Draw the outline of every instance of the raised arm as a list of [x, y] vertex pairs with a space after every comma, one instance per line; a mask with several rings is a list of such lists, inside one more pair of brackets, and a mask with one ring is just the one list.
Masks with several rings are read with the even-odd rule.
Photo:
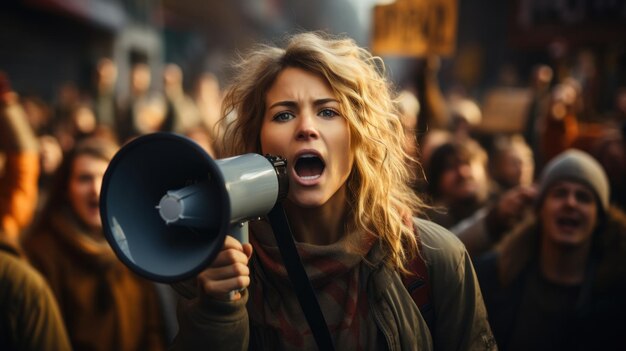
[[28, 123], [25, 113], [19, 103], [17, 95], [9, 89], [8, 83], [0, 78], [0, 150], [6, 154], [5, 172], [0, 181], [0, 224], [4, 232], [2, 240], [12, 245], [18, 245], [20, 232], [29, 224], [36, 208], [38, 192], [37, 184], [39, 173], [38, 143], [32, 129]]

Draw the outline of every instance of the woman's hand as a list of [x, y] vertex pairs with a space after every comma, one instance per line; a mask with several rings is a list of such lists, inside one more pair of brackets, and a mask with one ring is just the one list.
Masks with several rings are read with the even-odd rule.
[[242, 244], [237, 240], [231, 236], [226, 236], [223, 248], [218, 254], [212, 264], [198, 275], [197, 279], [200, 290], [210, 297], [217, 299], [231, 301], [241, 298], [240, 291], [248, 287], [250, 283], [250, 271], [248, 266], [248, 262], [252, 254], [252, 245], [248, 243]]

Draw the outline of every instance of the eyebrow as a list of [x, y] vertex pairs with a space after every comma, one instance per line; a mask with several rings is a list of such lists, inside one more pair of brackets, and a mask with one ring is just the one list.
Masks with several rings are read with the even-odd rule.
[[[280, 106], [292, 108], [296, 108], [298, 105], [298, 103], [294, 101], [287, 100], [283, 101], [279, 101], [274, 103], [267, 108], [271, 109], [275, 107]], [[319, 99], [314, 101], [313, 104], [314, 106], [318, 106], [326, 104], [330, 102], [334, 102], [338, 103], [340, 102], [336, 99], [332, 98], [322, 98], [324, 99]]]
[[584, 186], [580, 187], [576, 187], [571, 185], [565, 184], [556, 184], [551, 187], [551, 191], [564, 190], [568, 191], [569, 192], [579, 193], [584, 193], [593, 194], [593, 191], [592, 191]]

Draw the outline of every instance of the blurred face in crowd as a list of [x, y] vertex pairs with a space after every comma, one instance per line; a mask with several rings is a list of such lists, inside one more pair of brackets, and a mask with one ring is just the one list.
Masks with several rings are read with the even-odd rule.
[[533, 182], [534, 163], [532, 156], [528, 151], [521, 147], [516, 146], [504, 151], [499, 155], [496, 166], [494, 177], [504, 186], [508, 188], [514, 187], [520, 185], [529, 185]]
[[45, 135], [39, 138], [40, 152], [41, 170], [44, 175], [49, 176], [55, 173], [60, 165], [63, 159], [63, 151], [59, 141], [55, 138], [49, 135]]
[[290, 184], [288, 200], [297, 206], [309, 208], [322, 206], [331, 200], [343, 205], [346, 195], [346, 181], [352, 169], [353, 157], [350, 150], [351, 140], [347, 120], [341, 115], [339, 103], [330, 86], [322, 77], [298, 68], [286, 68], [278, 76], [266, 95], [266, 108], [261, 128], [260, 138], [262, 152], [282, 156], [287, 159]]
[[578, 247], [590, 244], [593, 232], [598, 222], [598, 204], [593, 192], [589, 187], [580, 183], [572, 181], [558, 181], [548, 189], [540, 209], [539, 215], [542, 227], [543, 240], [559, 246], [574, 247]]
[[98, 83], [101, 88], [113, 88], [115, 83], [117, 79], [117, 67], [113, 61], [109, 59], [102, 59], [99, 63], [97, 69]]
[[174, 64], [169, 64], [164, 68], [163, 75], [165, 88], [172, 87], [182, 87], [183, 77], [182, 69], [178, 65]]
[[145, 93], [150, 88], [151, 80], [151, 76], [150, 67], [146, 64], [140, 63], [133, 66], [131, 73], [131, 86], [134, 93], [139, 94]]
[[99, 199], [102, 180], [108, 164], [105, 160], [97, 158], [90, 155], [84, 154], [78, 156], [74, 161], [72, 168], [68, 186], [68, 196], [72, 207], [82, 222], [92, 229], [98, 229], [102, 228], [99, 209]]
[[480, 200], [485, 195], [487, 179], [485, 165], [479, 158], [456, 157], [452, 156], [446, 162], [445, 167], [440, 177], [439, 190], [442, 198], [450, 203], [461, 202], [471, 200]]
[[427, 132], [422, 139], [422, 143], [419, 150], [421, 153], [420, 160], [422, 164], [427, 164], [430, 162], [430, 158], [433, 152], [440, 146], [450, 141], [452, 137], [450, 133], [444, 130], [440, 129], [432, 129]]
[[85, 106], [80, 106], [75, 109], [72, 118], [77, 132], [84, 134], [88, 134], [92, 132], [96, 129], [97, 125], [97, 121], [94, 112], [89, 107]]

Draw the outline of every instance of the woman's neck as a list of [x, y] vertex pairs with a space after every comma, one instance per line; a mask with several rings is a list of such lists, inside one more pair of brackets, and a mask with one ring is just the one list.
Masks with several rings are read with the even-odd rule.
[[336, 242], [344, 236], [346, 231], [348, 208], [345, 193], [340, 189], [333, 197], [322, 206], [313, 208], [306, 208], [300, 207], [286, 200], [284, 206], [295, 239], [299, 242], [303, 242], [316, 245], [328, 245]]
[[540, 268], [543, 275], [547, 280], [557, 284], [568, 285], [582, 284], [584, 278], [590, 250], [590, 245], [586, 245], [578, 248], [563, 248], [553, 244], [543, 242], [541, 247]]

